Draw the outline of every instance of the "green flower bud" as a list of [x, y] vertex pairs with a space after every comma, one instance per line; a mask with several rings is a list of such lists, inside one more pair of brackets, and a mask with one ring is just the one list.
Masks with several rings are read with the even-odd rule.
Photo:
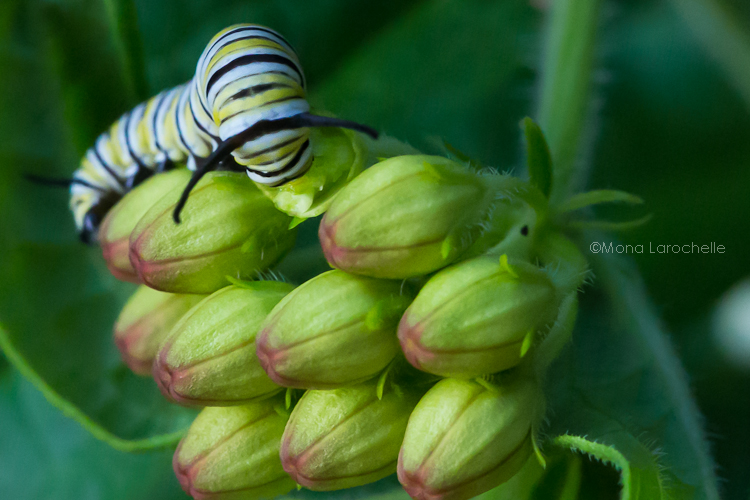
[[273, 201], [277, 208], [283, 212], [298, 218], [310, 218], [321, 214], [327, 209], [336, 194], [364, 168], [367, 157], [367, 150], [359, 134], [343, 128], [310, 128], [310, 139], [314, 160], [312, 166], [303, 176], [277, 187], [258, 185], [261, 191]]
[[458, 258], [479, 235], [494, 198], [494, 192], [487, 177], [478, 176], [457, 163], [442, 157], [417, 155], [396, 157], [383, 161], [364, 172], [339, 193], [320, 224], [319, 237], [326, 257], [331, 265], [347, 272], [383, 278], [406, 278], [426, 274], [441, 268]]
[[265, 317], [272, 309], [293, 287], [286, 283], [266, 281], [249, 283], [244, 286], [230, 286], [215, 292], [186, 314], [170, 333], [159, 353], [153, 367], [154, 377], [165, 396], [180, 404], [191, 405], [224, 406], [243, 404], [250, 401], [269, 397], [282, 389], [266, 375], [255, 354], [255, 339]]
[[187, 184], [191, 174], [187, 169], [182, 168], [153, 176], [126, 194], [109, 212], [101, 224], [98, 235], [100, 245], [104, 258], [111, 273], [118, 279], [136, 283], [140, 282], [137, 274], [129, 259], [129, 239], [132, 232], [139, 221], [152, 205], [166, 194]]
[[273, 205], [244, 174], [229, 172], [212, 172], [205, 176], [191, 193], [182, 215], [182, 222], [178, 225], [172, 218], [174, 206], [179, 191], [164, 197], [151, 207], [137, 225], [130, 238], [130, 259], [142, 282], [155, 289], [177, 293], [210, 293], [228, 285], [227, 276], [249, 278], [277, 262], [294, 244], [295, 231], [288, 229], [291, 218], [275, 209]]
[[197, 417], [176, 450], [173, 460], [174, 471], [184, 491], [197, 500], [236, 500], [267, 499], [286, 493], [295, 487], [294, 481], [284, 472], [279, 459], [280, 441], [288, 418], [283, 411], [277, 411], [283, 404], [283, 397], [242, 406], [223, 408], [205, 408]]
[[273, 380], [283, 386], [312, 389], [326, 389], [361, 382], [373, 377], [383, 370], [399, 351], [396, 331], [400, 317], [413, 298], [408, 292], [402, 292], [401, 283], [354, 276], [340, 271], [330, 271], [316, 277], [297, 288], [277, 305], [269, 315], [257, 340], [257, 355], [263, 367]]
[[375, 381], [359, 385], [324, 391], [311, 390], [305, 393], [295, 407], [283, 436], [280, 454], [284, 469], [299, 484], [312, 490], [327, 491], [353, 487], [376, 481], [395, 472], [398, 454], [409, 415], [419, 399], [419, 394], [409, 390], [389, 390], [378, 400]]
[[545, 272], [533, 265], [521, 261], [510, 266], [504, 254], [499, 260], [495, 257], [480, 257], [460, 263], [442, 271], [430, 279], [407, 310], [399, 324], [398, 335], [403, 352], [411, 364], [417, 368], [437, 375], [463, 378], [498, 372], [516, 366], [532, 344], [536, 332], [554, 320], [558, 306], [555, 288]]
[[532, 425], [541, 396], [535, 384], [528, 379], [518, 379], [497, 387], [472, 381], [444, 379], [429, 390], [416, 407], [409, 420], [398, 462], [399, 481], [412, 498], [422, 500], [462, 500], [471, 498], [495, 487], [511, 478], [525, 463], [532, 453]]
[[150, 375], [152, 371], [152, 365], [160, 346], [171, 329], [188, 310], [206, 297], [199, 295], [171, 294], [157, 291], [141, 285], [126, 303], [114, 327], [114, 339], [124, 361], [133, 372], [140, 375]]

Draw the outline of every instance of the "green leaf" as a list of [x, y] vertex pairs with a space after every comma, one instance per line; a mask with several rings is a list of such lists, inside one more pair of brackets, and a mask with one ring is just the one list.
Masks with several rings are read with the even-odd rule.
[[574, 195], [559, 207], [560, 212], [568, 212], [599, 204], [610, 203], [644, 204], [644, 202], [640, 197], [626, 192], [615, 190], [593, 190]]
[[[65, 126], [56, 130], [53, 137], [72, 144], [75, 157], [70, 165], [75, 165], [94, 139], [110, 126], [118, 117], [141, 101], [147, 95], [139, 37], [136, 31], [134, 7], [130, 0], [71, 0], [64, 2], [27, 0], [23, 2], [27, 16], [13, 20], [29, 32], [28, 39], [21, 39], [29, 53], [43, 68], [49, 79], [45, 84], [54, 91], [46, 97], [52, 107], [60, 109]], [[14, 104], [23, 109], [34, 108], [33, 104], [24, 101]], [[25, 96], [32, 97], [31, 88], [21, 87]], [[28, 134], [31, 130], [21, 128], [19, 132]]]
[[112, 339], [112, 327], [125, 300], [134, 290], [134, 286], [117, 282], [108, 272], [98, 249], [85, 247], [77, 241], [66, 192], [30, 184], [21, 175], [28, 172], [57, 177], [67, 177], [77, 168], [81, 153], [120, 114], [135, 103], [128, 90], [129, 70], [121, 66], [116, 52], [117, 36], [111, 32], [110, 21], [101, 1], [42, 2], [26, 0], [0, 4], [0, 64], [4, 69], [0, 84], [0, 131], [4, 136], [0, 149], [0, 246], [4, 251], [0, 264], [0, 343], [8, 358], [55, 405], [101, 439], [119, 449], [132, 451], [173, 445], [192, 419], [195, 412], [168, 404], [150, 379], [135, 376], [124, 366]]
[[568, 223], [568, 226], [572, 229], [579, 229], [598, 230], [610, 232], [620, 232], [635, 229], [648, 223], [653, 218], [653, 214], [648, 214], [644, 216], [633, 220], [619, 222], [615, 221], [595, 220], [573, 220]]
[[552, 160], [548, 144], [540, 127], [531, 118], [527, 117], [522, 120], [522, 126], [525, 134], [527, 161], [527, 166], [532, 184], [533, 184], [543, 193], [545, 197], [549, 198], [552, 188], [553, 175], [552, 170]]
[[0, 375], [0, 426], [3, 430], [3, 438], [0, 442], [0, 454], [3, 458], [3, 466], [0, 472], [0, 490], [5, 498], [17, 500], [78, 500], [84, 498], [115, 500], [127, 500], [136, 498], [144, 500], [181, 500], [186, 498], [170, 469], [172, 451], [157, 451], [148, 453], [134, 454], [120, 452], [97, 440], [75, 422], [67, 418], [45, 400], [41, 393], [17, 372], [6, 367]]
[[[420, 4], [421, 0], [381, 0], [377, 2], [355, 2], [340, 0], [317, 2], [306, 0], [290, 0], [279, 2], [236, 0], [185, 2], [181, 0], [135, 0], [147, 61], [148, 76], [153, 88], [160, 90], [175, 85], [192, 77], [199, 57], [209, 40], [220, 30], [237, 23], [256, 23], [275, 29], [286, 37], [298, 53], [310, 88], [314, 88], [338, 69], [345, 61], [358, 56], [360, 49], [379, 37], [392, 21]], [[339, 114], [339, 109], [329, 107], [328, 111]]]
[[104, 427], [96, 422], [80, 409], [59, 394], [41, 378], [18, 352], [11, 340], [4, 330], [0, 327], [0, 347], [7, 357], [19, 371], [27, 379], [40, 391], [47, 401], [62, 411], [64, 415], [78, 422], [95, 437], [105, 442], [114, 448], [122, 451], [133, 452], [148, 450], [158, 448], [170, 448], [174, 446], [184, 433], [182, 430], [177, 432], [138, 440], [129, 440], [123, 439], [113, 434]]
[[0, 333], [0, 345], [9, 359], [47, 398], [67, 415], [77, 420], [99, 438], [122, 450], [132, 451], [173, 445], [192, 420], [194, 412], [169, 404], [162, 396], [151, 379], [134, 375], [124, 365], [112, 340], [112, 326], [128, 293], [135, 289], [130, 285], [124, 286], [110, 277], [99, 256], [82, 248], [78, 243], [68, 246], [25, 243], [6, 246], [6, 257], [0, 265], [1, 280], [0, 293], [5, 298], [0, 304], [0, 313], [4, 324]]
[[544, 475], [535, 487], [531, 499], [534, 500], [567, 500], [578, 499], [582, 480], [582, 462], [580, 456], [576, 455], [563, 455], [550, 460]]
[[715, 60], [726, 75], [731, 84], [743, 98], [746, 106], [750, 111], [750, 65], [747, 60], [750, 56], [750, 32], [746, 23], [743, 27], [741, 21], [744, 17], [734, 15], [730, 4], [721, 0], [670, 0], [673, 6], [691, 30], [706, 52]]
[[119, 65], [122, 69], [124, 82], [128, 88], [128, 92], [139, 101], [145, 101], [149, 96], [148, 87], [145, 76], [145, 67], [141, 37], [138, 25], [136, 8], [133, 0], [102, 0], [107, 13], [107, 18], [109, 22], [109, 26], [118, 59]]
[[[559, 212], [563, 213], [572, 212], [595, 205], [613, 203], [624, 203], [634, 205], [644, 203], [643, 199], [635, 195], [623, 191], [613, 190], [595, 190], [576, 194], [560, 205]], [[635, 219], [622, 221], [614, 221], [593, 219], [573, 219], [567, 222], [567, 226], [572, 229], [582, 229], [618, 232], [631, 230], [639, 227], [647, 223], [654, 217], [652, 213]]]
[[529, 113], [532, 72], [519, 40], [535, 36], [539, 13], [526, 2], [484, 1], [432, 1], [418, 3], [406, 13], [384, 27], [353, 56], [328, 73], [326, 78], [311, 88], [310, 101], [343, 117], [365, 123], [411, 144], [427, 153], [444, 154], [439, 141], [430, 141], [430, 137], [443, 137], [466, 156], [503, 171], [516, 164], [518, 148], [518, 118]]
[[623, 499], [701, 499], [714, 500], [719, 499], [714, 469], [701, 425], [701, 417], [691, 397], [683, 370], [663, 331], [635, 271], [629, 262], [604, 254], [589, 254], [597, 280], [597, 288], [586, 290], [582, 297], [579, 320], [572, 342], [550, 368], [545, 390], [549, 400], [550, 427], [547, 432], [556, 444], [578, 449], [610, 463], [622, 471]]

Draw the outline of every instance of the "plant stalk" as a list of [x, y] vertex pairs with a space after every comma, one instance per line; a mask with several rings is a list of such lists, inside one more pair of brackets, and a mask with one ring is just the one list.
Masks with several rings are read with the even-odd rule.
[[601, 0], [556, 0], [552, 5], [543, 60], [541, 90], [538, 112], [538, 121], [549, 145], [554, 167], [551, 200], [555, 203], [559, 203], [575, 191], [584, 179], [576, 163], [588, 109], [597, 31]]

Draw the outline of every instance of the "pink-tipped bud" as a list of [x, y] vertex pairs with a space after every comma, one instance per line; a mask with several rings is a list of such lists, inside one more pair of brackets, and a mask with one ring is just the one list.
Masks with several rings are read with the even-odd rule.
[[173, 211], [181, 189], [171, 193], [152, 206], [139, 222], [130, 237], [130, 260], [143, 283], [155, 289], [177, 293], [211, 293], [229, 284], [227, 276], [245, 279], [255, 278], [257, 274], [276, 263], [294, 244], [296, 232], [289, 229], [291, 218], [277, 210], [269, 199], [265, 197], [244, 174], [230, 172], [211, 172], [205, 176], [191, 193], [178, 225], [173, 219]]
[[389, 390], [379, 400], [375, 381], [365, 384], [324, 391], [313, 390], [307, 391], [297, 404], [284, 432], [280, 454], [284, 470], [299, 484], [315, 491], [328, 491], [349, 488], [376, 481], [395, 472], [399, 449], [410, 413], [418, 401], [420, 393], [409, 390]]
[[264, 368], [271, 378], [281, 385], [309, 389], [328, 389], [361, 382], [373, 377], [383, 370], [399, 351], [396, 330], [400, 317], [413, 298], [408, 289], [399, 282], [360, 277], [335, 270], [324, 273], [301, 285], [281, 301], [269, 315], [257, 340], [257, 354]]
[[283, 408], [284, 402], [282, 397], [242, 406], [223, 408], [205, 408], [197, 417], [176, 450], [173, 460], [174, 471], [184, 491], [197, 500], [241, 500], [270, 499], [294, 489], [295, 483], [283, 470], [279, 457], [280, 442], [288, 416], [278, 408]]
[[480, 235], [494, 199], [494, 192], [488, 178], [479, 176], [457, 163], [442, 157], [417, 155], [395, 157], [376, 164], [354, 180], [336, 196], [320, 225], [319, 236], [324, 253], [332, 266], [347, 272], [381, 278], [399, 279], [427, 274], [454, 262]]
[[161, 344], [172, 328], [187, 311], [203, 299], [203, 295], [172, 294], [157, 291], [141, 285], [126, 303], [114, 327], [114, 340], [121, 353], [123, 360], [134, 373], [141, 375], [150, 375], [153, 362]]
[[444, 379], [427, 392], [416, 407], [409, 420], [398, 462], [398, 478], [405, 489], [414, 500], [467, 500], [495, 487], [511, 478], [525, 463], [532, 453], [532, 425], [541, 396], [536, 385], [531, 380], [517, 379], [494, 386], [465, 380]]
[[136, 225], [154, 203], [170, 192], [183, 186], [188, 182], [191, 174], [187, 169], [181, 168], [169, 172], [153, 176], [129, 192], [112, 208], [104, 219], [99, 230], [99, 243], [108, 268], [115, 277], [121, 280], [136, 283], [141, 282], [129, 258], [129, 238]]
[[281, 391], [281, 387], [276, 384], [266, 375], [255, 354], [255, 338], [265, 317], [271, 310], [293, 287], [285, 283], [269, 281], [250, 282], [242, 286], [229, 286], [211, 295], [187, 313], [173, 329], [159, 352], [153, 367], [154, 377], [165, 396], [179, 404], [205, 406], [224, 406], [237, 405], [269, 397]]
[[433, 276], [421, 290], [402, 318], [398, 330], [398, 335], [404, 355], [414, 367], [437, 375], [464, 378], [499, 372], [517, 365], [533, 345], [535, 335], [556, 318], [558, 306], [556, 290], [547, 273], [533, 265], [522, 262], [509, 264], [506, 256], [500, 258], [487, 256], [475, 258], [452, 266]]

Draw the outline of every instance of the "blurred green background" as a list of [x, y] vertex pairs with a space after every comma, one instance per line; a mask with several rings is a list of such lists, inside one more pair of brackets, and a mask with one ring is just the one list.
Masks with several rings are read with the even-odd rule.
[[[22, 171], [63, 177], [75, 171], [81, 154], [112, 121], [143, 98], [189, 79], [204, 45], [219, 30], [238, 21], [265, 24], [283, 33], [296, 47], [306, 71], [313, 105], [370, 125], [426, 151], [439, 152], [440, 138], [500, 171], [520, 168], [524, 159], [518, 120], [535, 112], [547, 1], [541, 0], [319, 0], [135, 0], [1, 0], [0, 23], [0, 322], [18, 353], [50, 387], [124, 439], [138, 439], [183, 428], [192, 415], [166, 406], [149, 381], [130, 376], [120, 363], [109, 333], [119, 307], [133, 289], [110, 278], [96, 249], [85, 249], [77, 243], [65, 192], [32, 187], [20, 179]], [[625, 243], [649, 245], [717, 242], [727, 249], [722, 255], [633, 255], [676, 346], [704, 417], [725, 499], [748, 499], [750, 492], [750, 351], [730, 358], [717, 340], [716, 310], [727, 290], [750, 276], [750, 80], [740, 78], [750, 70], [750, 44], [721, 57], [722, 37], [750, 31], [750, 3], [743, 1], [691, 0], [719, 12], [736, 32], [712, 18], [690, 17], [690, 0], [608, 0], [602, 8], [585, 152], [579, 160], [592, 170], [588, 188], [618, 188], [642, 196], [654, 218], [649, 224], [619, 236]], [[110, 448], [57, 410], [9, 364], [0, 360], [0, 498], [55, 499], [185, 498], [170, 471], [170, 451], [130, 454]], [[314, 223], [301, 232], [306, 242], [315, 239]], [[748, 322], [735, 334], [750, 336]]]

